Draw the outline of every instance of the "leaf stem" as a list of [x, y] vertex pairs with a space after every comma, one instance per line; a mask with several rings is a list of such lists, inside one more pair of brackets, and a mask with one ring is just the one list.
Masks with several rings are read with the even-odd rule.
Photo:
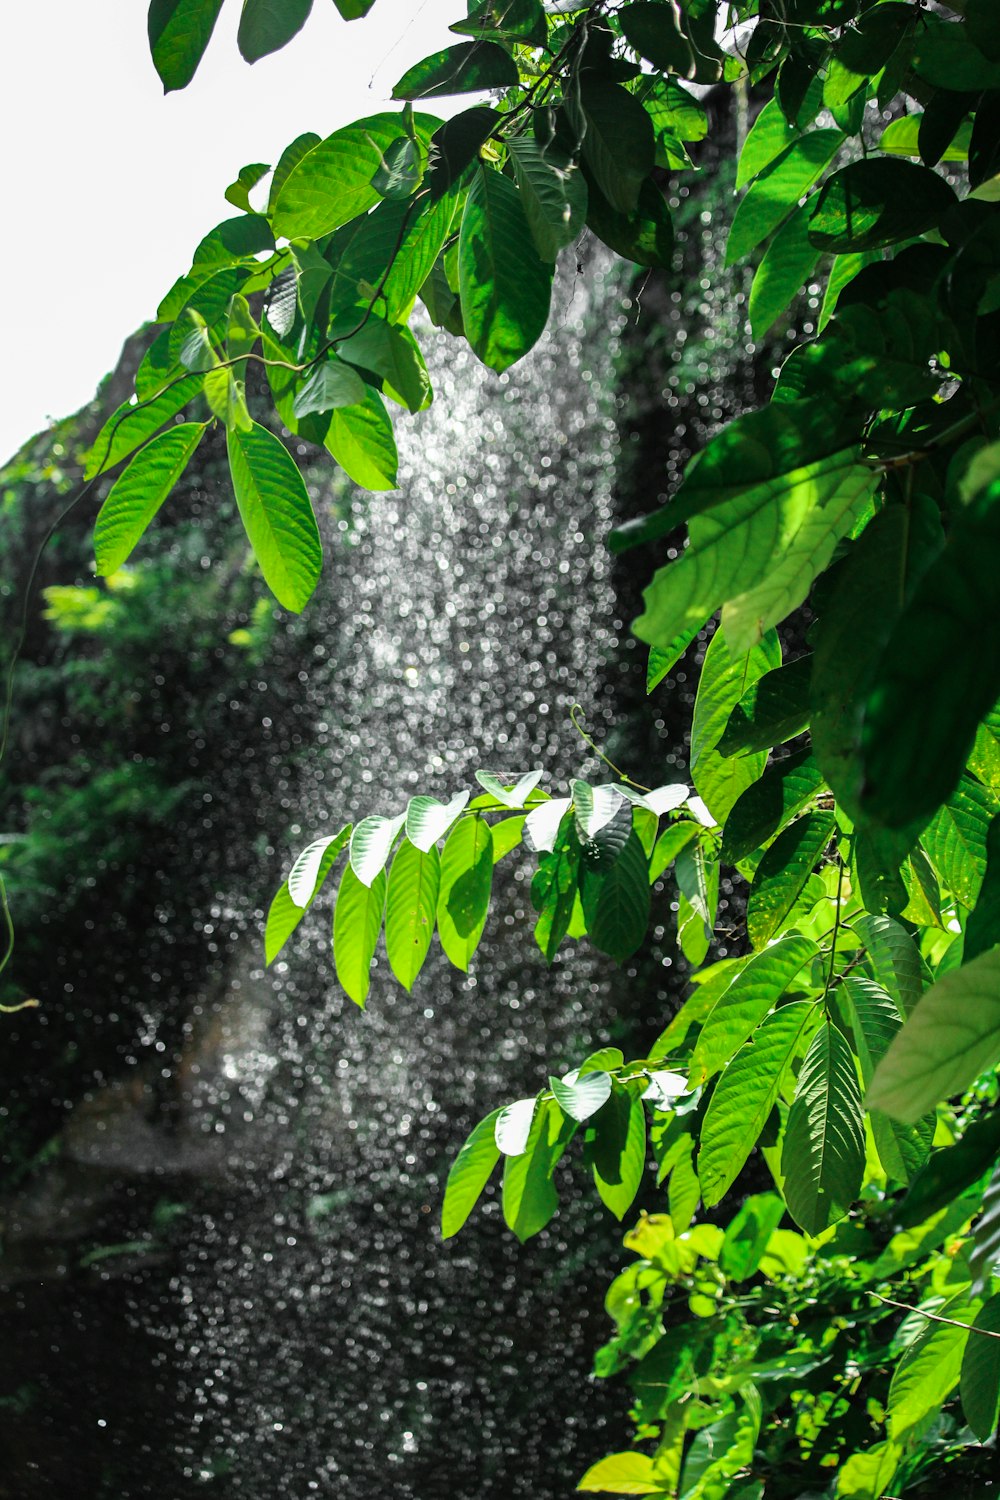
[[923, 1308], [902, 1302], [869, 1289], [868, 1295], [884, 1303], [909, 1313], [916, 1313], [928, 1320], [962, 1329], [969, 1333], [974, 1333], [994, 1339], [1000, 1339], [1000, 1332], [979, 1327], [923, 1309]]
[[582, 706], [575, 702], [571, 707], [569, 713], [572, 724], [580, 736], [591, 748], [596, 756], [610, 768], [624, 783], [644, 792], [651, 792], [653, 789], [635, 781], [619, 768], [599, 747], [583, 726], [584, 714]]

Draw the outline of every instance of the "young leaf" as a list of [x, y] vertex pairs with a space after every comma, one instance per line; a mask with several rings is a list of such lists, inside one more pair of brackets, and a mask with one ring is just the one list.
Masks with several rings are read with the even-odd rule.
[[172, 428], [152, 440], [139, 451], [110, 490], [98, 514], [94, 536], [97, 571], [100, 576], [110, 576], [123, 565], [185, 469], [201, 440], [207, 424], [187, 423]]
[[469, 791], [458, 792], [449, 802], [443, 804], [431, 796], [415, 796], [409, 800], [406, 815], [406, 837], [419, 850], [426, 852], [446, 835], [469, 801]]
[[513, 183], [496, 170], [481, 164], [470, 187], [462, 219], [459, 244], [459, 277], [462, 314], [468, 339], [479, 359], [499, 373], [523, 356], [537, 341], [547, 322], [551, 289], [551, 267], [541, 260], [534, 248], [519, 192]]
[[[351, 832], [349, 823], [336, 835], [329, 839], [320, 840], [309, 846], [298, 858], [288, 879], [279, 889], [270, 906], [265, 927], [265, 962], [269, 966], [279, 954], [315, 899]], [[292, 890], [293, 876], [295, 883], [293, 897]], [[316, 855], [319, 850], [319, 862], [317, 866]]]
[[247, 62], [253, 63], [285, 46], [303, 27], [312, 7], [312, 0], [244, 0], [237, 36], [239, 50]]
[[789, 934], [750, 958], [742, 970], [718, 999], [704, 1022], [690, 1063], [689, 1085], [693, 1087], [702, 1084], [727, 1063], [774, 1007], [800, 971], [819, 952], [814, 941], [799, 934]]
[[617, 785], [609, 784], [593, 787], [581, 780], [574, 779], [571, 786], [578, 832], [581, 840], [593, 839], [596, 834], [613, 820], [622, 807], [625, 799], [624, 794]]
[[967, 1089], [980, 1074], [1000, 1061], [1000, 950], [991, 950], [936, 982], [923, 996], [877, 1068], [865, 1101], [868, 1108], [879, 1108], [905, 1122], [912, 1123], [938, 1103]]
[[703, 1123], [697, 1168], [704, 1202], [708, 1208], [719, 1202], [739, 1175], [778, 1097], [783, 1073], [794, 1057], [814, 1012], [809, 1001], [787, 1003], [768, 1017], [736, 1054], [717, 1082]]
[[988, 1300], [977, 1315], [966, 1343], [960, 1374], [960, 1390], [963, 1413], [970, 1427], [982, 1443], [988, 1442], [995, 1432], [1000, 1414], [1000, 1293]]
[[482, 818], [466, 816], [460, 819], [451, 832], [443, 849], [437, 916], [441, 945], [451, 962], [465, 972], [482, 936], [491, 895], [493, 870], [491, 830]]
[[284, 445], [267, 429], [254, 422], [248, 432], [234, 425], [227, 430], [227, 445], [231, 475], [239, 509], [251, 547], [270, 590], [284, 607], [297, 614], [304, 608], [314, 590], [322, 568], [322, 545], [309, 496], [299, 471]]
[[495, 1126], [501, 1111], [496, 1109], [478, 1124], [467, 1139], [449, 1170], [442, 1206], [441, 1230], [444, 1240], [453, 1237], [463, 1226], [486, 1186], [501, 1154], [495, 1140]]
[[663, 1483], [657, 1478], [652, 1459], [646, 1455], [633, 1450], [609, 1455], [590, 1467], [577, 1485], [577, 1490], [585, 1492], [624, 1495], [646, 1495], [659, 1496], [663, 1494]]
[[357, 824], [351, 837], [349, 856], [351, 865], [358, 879], [365, 885], [370, 886], [378, 874], [384, 870], [392, 847], [405, 821], [405, 813], [390, 818], [379, 815], [370, 815]]
[[571, 798], [557, 798], [540, 804], [527, 814], [524, 826], [532, 847], [539, 852], [548, 852], [554, 849], [562, 820], [571, 807]]
[[406, 990], [410, 991], [424, 963], [434, 930], [440, 879], [440, 855], [433, 845], [427, 850], [420, 849], [404, 838], [393, 860], [388, 883], [386, 914], [386, 951], [392, 971]]
[[827, 1019], [814, 1038], [804, 1059], [787, 1123], [781, 1161], [785, 1200], [792, 1217], [808, 1234], [815, 1235], [846, 1214], [860, 1192], [865, 1162], [864, 1130], [860, 1096], [853, 1054], [841, 1031]]
[[517, 810], [525, 806], [528, 799], [537, 786], [543, 774], [540, 768], [512, 778], [502, 777], [493, 773], [480, 770], [475, 772], [475, 778], [485, 791], [503, 806], [511, 810]]
[[800, 895], [809, 877], [834, 833], [835, 821], [832, 813], [815, 812], [806, 814], [788, 826], [769, 848], [755, 871], [747, 903], [747, 930], [754, 948], [759, 948], [769, 941], [780, 928]]
[[359, 880], [349, 863], [345, 868], [338, 894], [334, 917], [333, 936], [334, 961], [338, 980], [350, 998], [363, 1009], [370, 987], [370, 970], [382, 923], [385, 907], [387, 883], [384, 870], [380, 871], [369, 886]]
[[167, 92], [185, 87], [193, 78], [209, 41], [222, 5], [222, 0], [151, 0], [148, 15], [148, 36], [153, 62]]
[[325, 446], [353, 481], [361, 487], [376, 492], [391, 490], [397, 485], [398, 455], [391, 420], [378, 393], [367, 387], [364, 401], [356, 405], [333, 409], [324, 440]]

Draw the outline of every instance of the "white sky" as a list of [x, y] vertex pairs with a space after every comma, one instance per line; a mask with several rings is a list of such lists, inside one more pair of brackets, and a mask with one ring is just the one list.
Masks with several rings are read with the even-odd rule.
[[189, 264], [192, 252], [206, 230], [235, 212], [222, 195], [242, 165], [254, 161], [276, 162], [283, 146], [305, 129], [324, 135], [355, 118], [384, 108], [396, 79], [419, 57], [459, 39], [445, 30], [464, 8], [451, 0], [378, 0], [367, 19], [344, 24], [331, 0], [316, 0], [306, 27], [284, 50], [248, 67], [235, 47], [240, 0], [227, 0], [202, 65], [188, 89], [164, 96], [147, 49], [145, 0], [33, 0], [4, 10], [5, 65], [0, 104], [6, 230], [0, 243], [5, 378], [0, 393], [0, 462], [49, 421], [81, 407], [115, 361], [125, 336], [153, 314], [162, 295]]

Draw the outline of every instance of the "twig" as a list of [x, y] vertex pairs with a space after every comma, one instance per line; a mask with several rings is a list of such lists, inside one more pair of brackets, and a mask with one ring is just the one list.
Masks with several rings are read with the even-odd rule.
[[1000, 1332], [995, 1331], [962, 1322], [897, 1300], [869, 1290], [869, 1295], [884, 1303], [909, 1313], [916, 1313], [928, 1320], [960, 1328], [970, 1333], [975, 1333], [995, 1339], [1000, 1339]]
[[570, 718], [573, 725], [582, 738], [591, 748], [596, 756], [610, 768], [624, 782], [643, 792], [651, 792], [653, 789], [635, 781], [620, 769], [597, 745], [593, 739], [584, 728], [582, 721], [584, 717], [582, 706], [575, 702], [570, 709]]

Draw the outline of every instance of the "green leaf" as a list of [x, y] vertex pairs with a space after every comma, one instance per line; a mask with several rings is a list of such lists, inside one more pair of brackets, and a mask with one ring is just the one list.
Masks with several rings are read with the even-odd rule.
[[333, 355], [314, 368], [305, 383], [294, 398], [293, 411], [296, 418], [301, 419], [313, 413], [326, 413], [334, 408], [358, 404], [364, 400], [366, 392], [365, 382], [355, 369]]
[[271, 903], [265, 926], [265, 960], [268, 967], [279, 954], [318, 894], [328, 874], [351, 833], [351, 825], [347, 824], [337, 835], [316, 841], [299, 856], [286, 882], [282, 884]]
[[370, 970], [382, 923], [386, 899], [387, 882], [384, 870], [380, 871], [369, 886], [359, 880], [349, 863], [345, 868], [338, 894], [334, 917], [333, 938], [334, 962], [339, 983], [354, 1002], [363, 1008], [370, 988]]
[[974, 1288], [981, 1290], [985, 1288], [1000, 1266], [1000, 1167], [994, 1173], [986, 1188], [983, 1200], [983, 1212], [975, 1227], [972, 1250], [969, 1255], [969, 1264], [974, 1277]]
[[452, 830], [443, 849], [437, 918], [441, 945], [451, 962], [465, 972], [482, 936], [491, 895], [493, 870], [491, 830], [482, 818], [465, 815]]
[[[674, 256], [674, 229], [669, 207], [659, 187], [648, 177], [640, 186], [636, 211], [630, 215], [612, 208], [584, 166], [584, 175], [588, 188], [587, 226], [602, 242], [622, 257], [640, 265], [671, 270]], [[631, 523], [626, 523], [611, 536], [629, 537]], [[626, 541], [625, 545], [637, 545], [639, 539]], [[615, 550], [625, 550], [621, 545]]]
[[248, 432], [234, 426], [226, 430], [229, 465], [239, 510], [251, 546], [269, 589], [284, 607], [297, 614], [303, 609], [316, 587], [322, 567], [322, 545], [309, 496], [299, 471], [284, 445], [267, 429], [254, 422]]
[[[761, 110], [746, 137], [740, 154], [735, 185], [738, 190], [743, 188], [785, 153], [800, 137], [800, 132], [787, 122], [777, 99], [771, 99]], [[811, 86], [810, 101], [820, 104], [822, 95], [822, 86], [818, 77]]]
[[470, 187], [462, 219], [459, 244], [460, 297], [464, 323], [469, 342], [480, 359], [496, 372], [503, 372], [534, 345], [544, 329], [548, 317], [552, 272], [535, 251], [518, 189], [508, 179], [492, 168], [480, 166]]
[[408, 328], [391, 324], [372, 314], [359, 331], [339, 344], [338, 351], [342, 359], [382, 376], [384, 392], [412, 412], [420, 411], [430, 404], [431, 396], [430, 380], [420, 349]]
[[431, 140], [427, 186], [432, 200], [439, 198], [460, 182], [467, 170], [479, 157], [482, 148], [488, 140], [498, 132], [503, 118], [498, 111], [490, 107], [478, 105], [464, 111], [444, 122], [435, 132]]
[[501, 1155], [495, 1140], [496, 1121], [501, 1112], [498, 1108], [480, 1122], [470, 1134], [449, 1170], [442, 1206], [441, 1232], [444, 1239], [451, 1238], [460, 1231], [485, 1188]]
[[544, 45], [547, 34], [545, 14], [540, 0], [485, 0], [481, 4], [470, 6], [467, 18], [450, 24], [449, 31], [481, 38], [498, 38], [523, 41], [534, 46]]
[[916, 1177], [902, 1204], [896, 1210], [895, 1221], [902, 1229], [916, 1226], [948, 1207], [962, 1194], [980, 1182], [984, 1187], [1000, 1151], [1000, 1111], [993, 1109], [969, 1125], [957, 1143], [935, 1151]]
[[986, 1443], [995, 1432], [1000, 1414], [1000, 1293], [988, 1300], [977, 1315], [967, 1340], [961, 1366], [960, 1389], [962, 1408], [967, 1422], [982, 1443]]
[[519, 81], [517, 64], [506, 50], [495, 42], [479, 40], [450, 46], [431, 55], [409, 69], [394, 87], [392, 97], [397, 100], [413, 100], [438, 96], [518, 87]]
[[899, 1441], [916, 1429], [920, 1433], [937, 1413], [958, 1382], [968, 1333], [965, 1324], [977, 1315], [981, 1304], [958, 1297], [944, 1304], [940, 1311], [942, 1317], [953, 1319], [954, 1323], [930, 1323], [926, 1332], [909, 1347], [894, 1372], [890, 1386], [887, 1415], [887, 1425], [890, 1438]]
[[771, 763], [761, 778], [742, 793], [726, 819], [720, 856], [726, 863], [735, 864], [749, 856], [782, 829], [815, 798], [824, 785], [822, 774], [810, 752], [806, 749]]
[[964, 966], [945, 975], [926, 991], [877, 1069], [865, 1102], [869, 1108], [879, 1108], [905, 1122], [915, 1122], [922, 1114], [969, 1087], [980, 1074], [1000, 1060], [1000, 951], [991, 950]]
[[185, 87], [193, 77], [211, 37], [223, 0], [151, 0], [148, 15], [148, 38], [154, 64], [167, 93]]
[[496, 1121], [495, 1138], [498, 1149], [507, 1156], [520, 1156], [526, 1151], [529, 1138], [539, 1101], [536, 1095], [515, 1101], [506, 1106], [500, 1111]]
[[966, 925], [963, 959], [966, 963], [1000, 943], [1000, 817], [994, 817], [989, 826], [986, 844], [986, 869], [975, 907], [970, 913]]
[[[884, 130], [879, 142], [879, 149], [887, 154], [914, 157], [920, 157], [919, 135], [924, 116], [920, 113], [904, 115], [892, 121]], [[972, 127], [971, 123], [965, 122], [959, 128], [950, 145], [946, 148], [940, 160], [946, 162], [958, 162], [967, 160]]]
[[532, 135], [524, 135], [510, 138], [507, 144], [524, 210], [538, 254], [545, 261], [555, 261], [560, 249], [574, 241], [583, 229], [587, 211], [587, 186], [579, 169], [571, 163], [560, 164], [544, 154]]
[[411, 991], [427, 955], [434, 929], [440, 881], [440, 856], [433, 844], [427, 851], [418, 848], [405, 838], [394, 857], [388, 883], [386, 914], [386, 951], [393, 973], [407, 991]]
[[[902, 1016], [894, 1000], [881, 985], [860, 975], [845, 977], [841, 992], [847, 1001], [855, 1047], [861, 1069], [862, 1082], [866, 1089], [870, 1084], [875, 1070], [902, 1024]], [[933, 1115], [925, 1117], [915, 1126], [905, 1125], [876, 1110], [871, 1113], [872, 1130], [880, 1159], [888, 1176], [897, 1182], [910, 1183], [925, 1165], [934, 1133], [935, 1119]]]
[[361, 487], [378, 493], [396, 488], [398, 469], [398, 455], [391, 420], [380, 396], [372, 388], [366, 388], [365, 400], [358, 405], [333, 409], [324, 440], [325, 446], [353, 481]]
[[570, 928], [577, 894], [580, 865], [580, 846], [573, 824], [569, 823], [561, 829], [553, 850], [543, 853], [531, 885], [531, 900], [539, 915], [535, 928], [535, 939], [547, 962], [552, 963], [558, 948]]
[[237, 39], [240, 52], [247, 62], [253, 63], [285, 46], [303, 27], [312, 7], [312, 0], [244, 0]]
[[291, 239], [315, 240], [330, 233], [381, 201], [372, 183], [386, 151], [400, 135], [399, 115], [388, 112], [365, 118], [340, 129], [306, 152], [288, 171], [269, 208], [274, 234]]
[[101, 577], [113, 574], [124, 564], [189, 463], [203, 436], [206, 424], [188, 423], [172, 428], [152, 440], [138, 452], [112, 487], [103, 503], [96, 522], [94, 537], [97, 572]]
[[946, 22], [936, 17], [929, 17], [917, 37], [913, 50], [912, 65], [918, 76], [939, 89], [967, 92], [1000, 88], [1000, 63], [985, 55], [976, 44], [967, 26]]
[[720, 754], [727, 757], [744, 751], [755, 752], [765, 751], [798, 735], [808, 729], [810, 712], [809, 691], [813, 657], [807, 654], [773, 669], [757, 679], [745, 692], [730, 715], [718, 747]]
[[786, 1128], [781, 1161], [785, 1200], [792, 1217], [807, 1234], [816, 1235], [845, 1214], [860, 1193], [865, 1163], [865, 1145], [860, 1093], [853, 1054], [843, 1034], [827, 1019], [815, 1036], [803, 1062]]
[[991, 794], [971, 777], [963, 776], [958, 785], [921, 835], [921, 842], [940, 878], [965, 907], [971, 909], [977, 904], [987, 865], [987, 843], [995, 805]]
[[128, 401], [119, 406], [103, 425], [87, 454], [84, 478], [88, 481], [109, 470], [153, 436], [161, 427], [201, 393], [202, 381], [200, 374], [196, 373], [171, 381], [168, 387], [139, 403]]
[[646, 1115], [641, 1099], [618, 1084], [602, 1108], [590, 1118], [585, 1139], [588, 1158], [599, 1195], [606, 1206], [620, 1221], [632, 1205], [640, 1184], [645, 1165], [646, 1149]]
[[[666, 648], [652, 647], [649, 653], [646, 680], [646, 692], [651, 693], [670, 672], [684, 654], [698, 633], [697, 627], [690, 627], [684, 631]], [[612, 544], [611, 551], [617, 550]]]
[[819, 952], [814, 941], [798, 934], [786, 935], [761, 952], [753, 955], [716, 1002], [704, 1022], [690, 1062], [689, 1081], [691, 1088], [704, 1083], [725, 1065], [772, 1010], [801, 970]]
[[733, 220], [726, 246], [726, 265], [731, 265], [745, 257], [784, 222], [804, 195], [820, 176], [843, 143], [845, 135], [838, 129], [819, 129], [802, 136], [776, 160], [762, 171], [741, 201]]
[[609, 1073], [598, 1070], [591, 1070], [584, 1074], [578, 1070], [568, 1074], [562, 1079], [550, 1077], [549, 1082], [553, 1095], [565, 1115], [578, 1122], [583, 1122], [602, 1108], [610, 1097], [612, 1090], [612, 1081]]
[[552, 1174], [575, 1127], [567, 1121], [553, 1100], [543, 1098], [536, 1110], [525, 1152], [517, 1156], [509, 1156], [505, 1163], [503, 1182], [503, 1214], [506, 1223], [522, 1243], [545, 1227], [556, 1210], [558, 1199], [552, 1180]]
[[610, 823], [621, 810], [625, 800], [624, 794], [615, 783], [592, 787], [585, 781], [574, 779], [571, 785], [571, 789], [578, 832], [582, 841], [594, 838], [600, 830]]
[[872, 157], [849, 163], [826, 182], [817, 197], [809, 225], [812, 242], [821, 249], [839, 254], [886, 248], [935, 228], [957, 201], [953, 190], [940, 176], [925, 167], [900, 159]]
[[697, 1172], [706, 1208], [718, 1203], [739, 1175], [777, 1099], [784, 1072], [793, 1059], [814, 1012], [811, 1002], [787, 1003], [769, 1016], [736, 1054], [717, 1082], [703, 1122]]
[[621, 86], [601, 76], [585, 71], [581, 80], [580, 97], [586, 125], [582, 146], [584, 159], [601, 193], [613, 210], [626, 215], [634, 215], [639, 206], [640, 187], [654, 167], [655, 143], [652, 123], [648, 114], [636, 97]]
[[656, 1477], [652, 1458], [632, 1450], [610, 1455], [600, 1460], [589, 1468], [577, 1485], [577, 1491], [607, 1493], [622, 1495], [663, 1495], [663, 1484]]
[[227, 201], [248, 214], [253, 213], [248, 194], [270, 171], [270, 165], [263, 163], [253, 163], [242, 167], [236, 180], [227, 187], [224, 195]]
[[747, 902], [747, 929], [752, 945], [758, 948], [769, 942], [788, 916], [834, 833], [835, 821], [832, 813], [812, 812], [800, 817], [782, 832], [766, 852], [755, 871]]
[[349, 856], [354, 873], [362, 884], [369, 886], [384, 869], [393, 846], [405, 821], [405, 813], [390, 818], [379, 815], [368, 816], [357, 824], [351, 837]]
[[362, 18], [368, 14], [374, 4], [374, 0], [334, 0], [337, 9], [344, 21], [349, 21]]
[[726, 1228], [719, 1259], [720, 1270], [733, 1280], [744, 1280], [755, 1274], [759, 1267], [772, 1233], [778, 1226], [784, 1214], [785, 1206], [781, 1198], [775, 1193], [761, 1193], [746, 1198], [738, 1211]]
[[724, 759], [717, 748], [733, 710], [751, 685], [766, 672], [778, 666], [781, 659], [780, 646], [774, 633], [770, 632], [743, 654], [733, 649], [724, 629], [716, 629], [703, 661], [692, 722], [690, 755], [691, 773], [696, 789], [717, 821], [723, 823], [739, 797], [764, 771], [766, 753]]
[[536, 769], [517, 776], [509, 777], [482, 770], [475, 771], [475, 779], [496, 802], [510, 810], [518, 810], [526, 806], [531, 795], [535, 790], [544, 773], [542, 769]]
[[649, 921], [650, 893], [646, 855], [634, 830], [629, 836], [618, 859], [601, 881], [593, 908], [588, 914], [588, 933], [594, 946], [621, 964], [635, 952], [644, 939]]
[[888, 916], [865, 914], [852, 919], [852, 926], [866, 949], [875, 979], [889, 994], [902, 1017], [909, 1015], [922, 994], [923, 982], [920, 954], [912, 937], [899, 923]]
[[409, 799], [406, 815], [406, 837], [419, 850], [426, 852], [446, 835], [469, 801], [469, 791], [460, 791], [448, 802], [443, 804], [433, 797], [420, 795]]
[[781, 316], [791, 311], [793, 301], [817, 266], [821, 253], [809, 240], [808, 225], [812, 204], [808, 200], [800, 206], [775, 235], [754, 276], [749, 299], [749, 315], [754, 338], [760, 341]]
[[299, 162], [321, 143], [321, 137], [313, 132], [304, 132], [294, 139], [283, 151], [274, 172], [270, 186], [267, 213], [272, 219], [277, 200], [288, 177]]
[[650, 859], [648, 876], [650, 884], [654, 884], [682, 851], [699, 834], [699, 824], [684, 820], [669, 825], [658, 838]]

